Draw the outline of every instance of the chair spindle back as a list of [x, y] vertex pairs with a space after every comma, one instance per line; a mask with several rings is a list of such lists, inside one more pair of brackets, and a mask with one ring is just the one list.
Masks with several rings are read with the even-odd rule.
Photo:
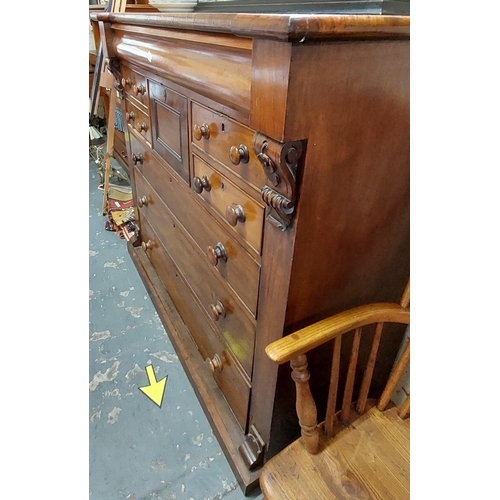
[[[330, 317], [302, 329], [267, 346], [266, 351], [269, 358], [279, 364], [289, 361], [292, 369], [292, 377], [296, 386], [296, 409], [301, 428], [302, 442], [310, 454], [318, 453], [320, 427], [317, 423], [317, 410], [309, 385], [310, 374], [307, 368], [307, 352], [333, 339], [333, 350], [326, 413], [323, 429], [327, 436], [333, 436], [338, 417], [341, 424], [348, 425], [351, 415], [357, 367], [363, 327], [374, 325], [372, 343], [360, 387], [355, 409], [357, 414], [364, 414], [368, 408], [369, 394], [384, 326], [388, 323], [410, 324], [410, 285], [408, 281], [399, 304], [387, 303], [367, 304]], [[393, 370], [376, 407], [382, 412], [387, 407], [393, 392], [409, 362], [410, 352], [408, 339], [404, 351]], [[354, 332], [340, 411], [336, 412], [337, 400], [339, 392], [339, 383], [342, 337], [348, 332]], [[399, 410], [400, 418], [408, 416], [410, 406], [409, 394]]]

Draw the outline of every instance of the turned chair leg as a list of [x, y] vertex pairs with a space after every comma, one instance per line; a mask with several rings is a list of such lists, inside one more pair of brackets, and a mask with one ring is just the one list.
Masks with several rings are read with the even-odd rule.
[[306, 355], [299, 355], [290, 361], [292, 372], [291, 376], [295, 383], [297, 392], [296, 401], [296, 409], [300, 424], [303, 443], [309, 453], [314, 454], [318, 453], [319, 443], [319, 432], [317, 422], [317, 409], [313, 398], [311, 392], [309, 384], [310, 373], [307, 368], [308, 365]]

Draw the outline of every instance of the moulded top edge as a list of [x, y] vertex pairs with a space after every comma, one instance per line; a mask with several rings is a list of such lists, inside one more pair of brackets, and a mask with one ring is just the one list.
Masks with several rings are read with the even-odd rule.
[[238, 36], [275, 39], [287, 41], [304, 41], [346, 38], [410, 38], [410, 16], [390, 15], [295, 14], [213, 13], [102, 13], [90, 13], [91, 19], [95, 21], [114, 22], [125, 24], [209, 32], [226, 33]]

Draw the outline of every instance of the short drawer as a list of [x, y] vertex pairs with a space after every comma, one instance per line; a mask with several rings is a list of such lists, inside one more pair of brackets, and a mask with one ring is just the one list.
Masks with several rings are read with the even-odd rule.
[[224, 284], [223, 280], [211, 267], [205, 256], [201, 253], [183, 227], [174, 217], [155, 191], [141, 175], [136, 172], [135, 179], [140, 215], [144, 214], [174, 262], [196, 295], [207, 316], [207, 321], [211, 321], [219, 330], [221, 334], [249, 376], [251, 373], [255, 335], [255, 324], [249, 313], [245, 311], [229, 289]]
[[[136, 164], [136, 169], [143, 174], [175, 216], [187, 230], [202, 252], [204, 252], [207, 260], [227, 282], [255, 318], [256, 313], [260, 272], [260, 266], [234, 237], [231, 232], [224, 227], [202, 207], [203, 200], [199, 201], [195, 194], [190, 192], [188, 187], [181, 184], [159, 162], [142, 142], [130, 133], [131, 161]], [[220, 243], [223, 247], [227, 258], [220, 257], [214, 258], [212, 252], [220, 253]]]
[[266, 184], [266, 176], [263, 168], [253, 150], [253, 143], [254, 131], [236, 122], [197, 103], [191, 102], [192, 122], [192, 144], [217, 160], [244, 180], [259, 190]]
[[128, 165], [128, 159], [127, 150], [123, 137], [123, 133], [116, 131], [115, 130], [114, 144], [114, 148], [115, 158], [117, 154], [122, 160], [124, 162]]
[[264, 208], [225, 177], [199, 158], [193, 155], [193, 176], [191, 184], [194, 191], [198, 193], [222, 218], [227, 226], [244, 238], [255, 251], [260, 255], [264, 215]]
[[125, 100], [125, 107], [126, 111], [125, 116], [125, 121], [130, 129], [135, 130], [139, 134], [151, 145], [151, 129], [150, 118], [148, 114], [141, 109], [127, 97]]
[[122, 68], [122, 78], [121, 82], [125, 92], [133, 99], [134, 99], [147, 110], [149, 106], [149, 100], [147, 84], [147, 78], [142, 74], [123, 65]]
[[153, 266], [164, 284], [167, 291], [188, 328], [201, 355], [206, 362], [207, 369], [206, 376], [213, 377], [228, 403], [243, 431], [245, 431], [248, 412], [251, 385], [249, 380], [242, 371], [229, 349], [206, 322], [204, 313], [199, 306], [189, 287], [160, 241], [160, 237], [155, 233], [144, 214], [141, 214], [140, 224], [142, 240], [149, 243], [149, 247], [146, 252]]

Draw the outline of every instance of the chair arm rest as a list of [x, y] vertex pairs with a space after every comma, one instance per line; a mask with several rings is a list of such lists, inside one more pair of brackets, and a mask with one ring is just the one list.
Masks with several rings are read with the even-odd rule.
[[356, 328], [371, 324], [386, 322], [410, 324], [410, 309], [394, 303], [374, 303], [353, 308], [334, 315], [308, 326], [269, 344], [264, 350], [270, 359], [278, 364], [284, 363], [299, 355], [307, 352], [335, 338]]

